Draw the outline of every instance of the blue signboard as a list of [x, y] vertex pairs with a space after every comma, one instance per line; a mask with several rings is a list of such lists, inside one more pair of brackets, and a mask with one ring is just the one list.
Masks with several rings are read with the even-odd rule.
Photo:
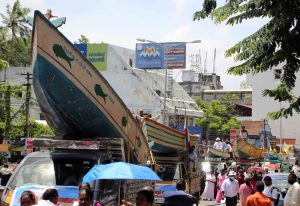
[[75, 44], [75, 46], [83, 55], [83, 56], [87, 57], [87, 44]]
[[139, 44], [136, 44], [136, 66], [137, 68], [146, 69], [151, 69], [163, 68], [164, 57], [163, 46], [162, 44], [153, 43], [149, 43], [141, 44], [143, 43]]
[[186, 43], [178, 42], [171, 42], [169, 43], [140, 43], [136, 45], [136, 67], [143, 69], [161, 69], [165, 68], [172, 69], [177, 69], [175, 68], [181, 69], [185, 68], [186, 62]]
[[164, 48], [165, 66], [169, 69], [184, 69], [186, 65], [186, 43], [178, 42], [167, 42], [169, 43], [164, 43]]

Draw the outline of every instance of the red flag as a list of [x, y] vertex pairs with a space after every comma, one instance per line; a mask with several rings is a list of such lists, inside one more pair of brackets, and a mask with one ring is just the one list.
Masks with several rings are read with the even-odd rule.
[[187, 123], [187, 119], [185, 117], [184, 128], [184, 132], [186, 139], [187, 145], [190, 146], [190, 139], [188, 129]]

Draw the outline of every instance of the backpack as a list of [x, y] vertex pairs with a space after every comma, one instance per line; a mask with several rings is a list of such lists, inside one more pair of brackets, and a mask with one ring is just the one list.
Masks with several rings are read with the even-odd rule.
[[274, 202], [274, 206], [278, 206], [279, 201], [280, 197], [280, 192], [278, 188], [274, 186], [271, 188], [271, 195], [273, 191], [275, 188], [278, 192], [276, 200]]

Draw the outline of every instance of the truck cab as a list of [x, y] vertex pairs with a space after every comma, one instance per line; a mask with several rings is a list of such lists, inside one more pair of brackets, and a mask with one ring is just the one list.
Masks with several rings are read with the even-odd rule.
[[[115, 161], [111, 153], [94, 147], [89, 147], [90, 149], [83, 148], [81, 149], [73, 142], [72, 148], [64, 149], [62, 148], [53, 150], [49, 149], [30, 153], [23, 159], [9, 179], [2, 194], [1, 201], [2, 205], [9, 205], [12, 197], [13, 191], [20, 186], [40, 185], [51, 186], [79, 186], [82, 181], [82, 177], [96, 164], [103, 164]], [[116, 205], [119, 193], [119, 181], [112, 181], [99, 180], [91, 182], [91, 186], [94, 191], [94, 199], [102, 202], [106, 205]], [[87, 141], [83, 144], [91, 146], [91, 141]], [[65, 143], [70, 140], [59, 140]], [[117, 152], [114, 152], [116, 156], [121, 155]], [[45, 145], [49, 147], [49, 143]], [[119, 152], [119, 149], [115, 150]]]

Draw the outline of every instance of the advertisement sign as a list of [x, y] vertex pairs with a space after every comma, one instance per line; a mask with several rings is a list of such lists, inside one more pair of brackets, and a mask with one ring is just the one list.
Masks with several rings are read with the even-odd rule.
[[162, 69], [166, 68], [171, 69], [184, 69], [186, 64], [186, 43], [178, 42], [171, 42], [167, 43], [142, 43], [136, 44], [136, 67], [142, 69]]
[[230, 129], [230, 141], [233, 142], [235, 141], [237, 134], [237, 130], [235, 129]]
[[101, 44], [75, 44], [76, 48], [98, 69], [96, 70], [103, 71], [107, 70], [107, 51], [108, 45], [103, 43]]
[[169, 69], [184, 69], [186, 65], [186, 43], [178, 42], [171, 42], [169, 43], [164, 43], [164, 50], [165, 66]]
[[140, 44], [136, 44], [136, 66], [137, 68], [146, 69], [159, 69], [164, 67], [164, 63], [163, 65], [164, 59], [164, 55], [163, 44], [151, 43], [138, 43]]

